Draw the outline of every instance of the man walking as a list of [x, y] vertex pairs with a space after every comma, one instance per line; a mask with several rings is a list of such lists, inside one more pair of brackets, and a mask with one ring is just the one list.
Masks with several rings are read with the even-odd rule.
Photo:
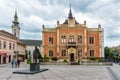
[[20, 59], [18, 57], [17, 61], [17, 65], [19, 68], [20, 63]]

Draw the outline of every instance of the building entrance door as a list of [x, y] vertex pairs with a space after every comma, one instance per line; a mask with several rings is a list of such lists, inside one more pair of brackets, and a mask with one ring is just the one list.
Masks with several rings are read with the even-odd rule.
[[0, 56], [0, 65], [1, 63], [1, 54]]
[[4, 65], [6, 62], [6, 58], [7, 57], [3, 56], [3, 61]]
[[9, 64], [11, 61], [11, 56], [9, 56]]
[[70, 56], [70, 62], [74, 62], [74, 53], [71, 53]]

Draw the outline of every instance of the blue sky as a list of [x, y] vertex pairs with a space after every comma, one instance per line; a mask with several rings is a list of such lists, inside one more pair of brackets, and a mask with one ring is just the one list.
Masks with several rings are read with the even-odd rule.
[[83, 23], [85, 19], [87, 22], [87, 27], [92, 28], [98, 27], [98, 24], [101, 24], [101, 27], [104, 28], [104, 42], [105, 46], [116, 46], [120, 44], [120, 0], [12, 0], [14, 1], [8, 0], [0, 0], [0, 30], [5, 30], [11, 32], [11, 27], [14, 15], [15, 9], [16, 9], [18, 14], [20, 26], [21, 30], [21, 34], [20, 35], [21, 39], [42, 39], [42, 35], [41, 31], [43, 23], [46, 26], [44, 27], [49, 27], [54, 28], [56, 25], [57, 20], [59, 20], [61, 24], [62, 23], [64, 22], [68, 15], [69, 10], [69, 6], [70, 2], [72, 5], [72, 9], [73, 15], [79, 23]]

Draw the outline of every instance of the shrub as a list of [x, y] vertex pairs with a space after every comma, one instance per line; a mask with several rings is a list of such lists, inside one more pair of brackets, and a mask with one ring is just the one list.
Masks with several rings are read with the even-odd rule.
[[52, 61], [56, 61], [55, 62], [59, 59], [56, 57], [52, 57]]
[[69, 62], [65, 59], [62, 61], [65, 63]]
[[101, 60], [99, 57], [98, 62], [102, 62], [102, 58]]
[[94, 57], [90, 57], [89, 60], [96, 60], [96, 58]]
[[28, 59], [27, 62], [27, 64], [30, 64], [31, 63], [31, 59]]
[[43, 59], [44, 59], [44, 62], [49, 62], [49, 58], [45, 56]]

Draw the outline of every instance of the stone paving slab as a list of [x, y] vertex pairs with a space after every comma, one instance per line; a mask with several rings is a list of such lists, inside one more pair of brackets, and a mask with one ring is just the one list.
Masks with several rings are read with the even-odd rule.
[[26, 67], [23, 65], [22, 64], [20, 68], [11, 68], [11, 65], [8, 65], [4, 67], [0, 67], [0, 80], [111, 80], [111, 78], [107, 70], [106, 66], [88, 66], [72, 65], [41, 65], [41, 68], [48, 68], [49, 70], [44, 72], [32, 75], [20, 74], [14, 74], [11, 72], [18, 70], [22, 70], [27, 69], [30, 67], [28, 66]]

